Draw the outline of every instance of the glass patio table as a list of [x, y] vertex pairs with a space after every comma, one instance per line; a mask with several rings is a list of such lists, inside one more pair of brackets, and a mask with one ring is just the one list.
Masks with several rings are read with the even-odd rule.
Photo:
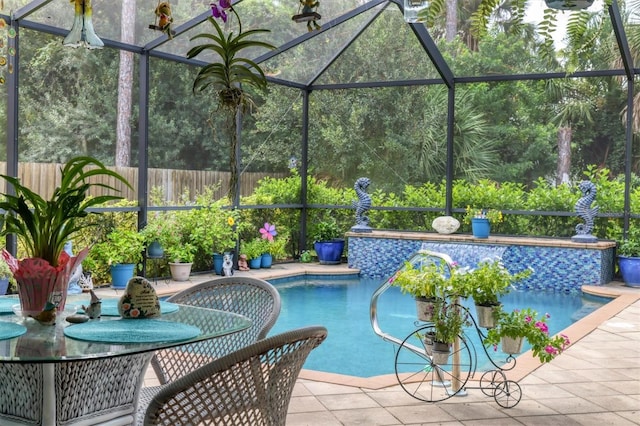
[[[252, 324], [248, 318], [234, 313], [185, 305], [161, 303], [162, 317], [155, 319], [122, 319], [118, 316], [104, 316], [78, 324], [72, 324], [65, 319], [75, 312], [75, 307], [89, 304], [88, 295], [68, 296], [64, 313], [59, 313], [55, 326], [39, 324], [34, 318], [24, 318], [14, 313], [14, 309], [19, 300], [10, 296], [0, 297], [0, 422], [3, 426], [28, 424], [48, 426], [69, 425], [129, 425], [135, 421], [135, 406], [148, 364], [155, 350], [211, 339], [246, 329]], [[103, 299], [103, 305], [115, 305], [116, 299]]]

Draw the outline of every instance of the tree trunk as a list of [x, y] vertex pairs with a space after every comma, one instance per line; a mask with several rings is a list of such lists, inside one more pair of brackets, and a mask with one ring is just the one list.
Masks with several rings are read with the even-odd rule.
[[458, 17], [457, 10], [457, 0], [446, 0], [446, 17], [445, 38], [447, 42], [452, 42], [455, 38], [457, 34]]
[[559, 185], [563, 183], [569, 183], [570, 179], [571, 155], [572, 128], [569, 126], [565, 127], [560, 127], [558, 130], [557, 145], [558, 143], [558, 156], [557, 167], [556, 184]]
[[[132, 94], [133, 78], [133, 63], [134, 53], [120, 49], [120, 64], [119, 68], [116, 135], [115, 165], [119, 167], [125, 167], [130, 165], [131, 137]], [[122, 4], [121, 23], [121, 38], [124, 43], [129, 43], [133, 44], [134, 40], [135, 16], [135, 0], [123, 0]]]

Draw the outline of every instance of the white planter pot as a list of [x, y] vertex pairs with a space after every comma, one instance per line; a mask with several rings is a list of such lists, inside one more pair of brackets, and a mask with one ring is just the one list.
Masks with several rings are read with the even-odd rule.
[[190, 273], [192, 267], [192, 263], [174, 263], [169, 263], [171, 275], [173, 280], [178, 281], [186, 281], [189, 279]]

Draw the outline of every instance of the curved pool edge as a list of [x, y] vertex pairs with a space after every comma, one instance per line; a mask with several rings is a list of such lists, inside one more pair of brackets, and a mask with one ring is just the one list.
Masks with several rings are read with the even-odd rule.
[[[618, 282], [613, 282], [603, 286], [596, 286], [588, 285], [582, 286], [583, 293], [612, 299], [611, 301], [560, 332], [567, 335], [574, 344], [601, 326], [605, 326], [605, 322], [614, 317], [640, 299], [640, 288], [628, 287]], [[389, 374], [365, 378], [353, 376], [303, 369], [299, 375], [299, 379], [325, 383], [376, 390], [398, 385], [395, 374]], [[529, 351], [517, 357], [517, 364], [514, 369], [508, 372], [508, 378], [517, 382], [533, 372], [543, 364]], [[479, 379], [481, 374], [476, 373], [473, 379]], [[571, 345], [566, 351], [571, 351]]]

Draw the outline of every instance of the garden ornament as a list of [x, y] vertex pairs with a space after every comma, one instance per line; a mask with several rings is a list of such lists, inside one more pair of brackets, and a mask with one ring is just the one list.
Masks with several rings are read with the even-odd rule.
[[104, 47], [104, 44], [100, 38], [96, 35], [92, 21], [92, 11], [91, 0], [71, 0], [75, 7], [75, 13], [73, 25], [69, 33], [63, 40], [63, 45], [69, 47], [78, 47], [83, 45], [89, 49], [100, 49]]
[[97, 296], [93, 290], [90, 290], [91, 300], [90, 298], [90, 303], [88, 306], [82, 305], [82, 308], [87, 316], [92, 319], [101, 317], [101, 299], [97, 297]]
[[302, 7], [302, 13], [293, 16], [292, 19], [296, 22], [307, 22], [307, 28], [309, 32], [316, 30], [320, 30], [321, 26], [316, 22], [322, 17], [316, 11], [319, 6], [319, 1], [311, 0], [299, 0], [300, 4], [300, 7]]
[[56, 319], [56, 311], [57, 305], [51, 302], [47, 302], [42, 312], [38, 314], [30, 317], [36, 319], [40, 323], [44, 325], [55, 325]]
[[173, 20], [171, 9], [169, 2], [159, 2], [159, 3], [155, 10], [156, 20], [157, 24], [149, 25], [150, 29], [161, 31], [167, 35], [169, 39], [172, 39], [175, 34], [171, 27]]
[[127, 284], [125, 291], [118, 302], [118, 312], [122, 318], [138, 319], [139, 318], [155, 318], [161, 316], [161, 312], [159, 300], [154, 288], [148, 280], [143, 277], [137, 276], [130, 279]]
[[246, 254], [242, 254], [239, 256], [238, 265], [238, 269], [241, 271], [247, 271], [250, 269], [248, 265], [247, 259], [247, 255]]
[[357, 179], [354, 188], [358, 197], [358, 201], [353, 201], [353, 205], [356, 210], [356, 225], [351, 228], [351, 232], [371, 232], [371, 229], [369, 225], [369, 219], [366, 215], [372, 204], [370, 195], [366, 192], [370, 182], [369, 178], [363, 177]]
[[[81, 261], [73, 270], [69, 278], [68, 289], [68, 294], [79, 294], [83, 292], [82, 288], [79, 283], [80, 279], [83, 275], [83, 269]], [[72, 245], [72, 241], [67, 241], [64, 246], [64, 250], [69, 256], [73, 256]]]
[[571, 238], [572, 241], [586, 243], [594, 243], [599, 240], [591, 234], [594, 224], [594, 219], [598, 212], [599, 208], [598, 206], [591, 207], [596, 197], [596, 188], [595, 184], [589, 181], [582, 181], [578, 186], [582, 193], [582, 197], [576, 202], [575, 208], [576, 214], [586, 222], [584, 223], [578, 224], [575, 229], [577, 234]]
[[222, 275], [225, 276], [232, 276], [233, 274], [233, 268], [232, 255], [227, 253], [225, 253], [223, 257], [223, 266]]

